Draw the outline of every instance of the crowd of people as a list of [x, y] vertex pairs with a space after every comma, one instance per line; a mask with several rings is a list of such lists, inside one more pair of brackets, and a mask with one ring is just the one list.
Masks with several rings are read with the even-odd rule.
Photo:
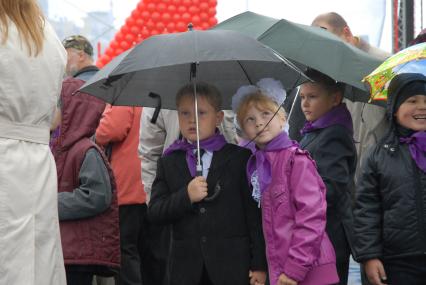
[[[196, 82], [194, 98], [194, 83], [184, 84], [176, 93], [176, 110], [160, 110], [158, 114], [151, 108], [135, 106], [112, 106], [78, 89], [100, 70], [94, 65], [92, 44], [82, 35], [74, 35], [60, 41], [50, 25], [44, 18], [35, 0], [0, 0], [0, 99], [0, 284], [71, 285], [111, 284], [134, 285], [266, 285], [307, 285], [348, 284], [350, 256], [362, 264], [363, 285], [404, 284], [424, 284], [426, 275], [426, 76], [419, 73], [400, 73], [389, 84], [386, 108], [347, 100], [344, 96], [344, 85], [323, 73], [309, 68], [304, 72], [311, 80], [300, 85], [296, 96], [287, 93], [281, 82], [272, 78], [265, 78], [252, 85], [241, 86], [232, 97], [232, 111], [222, 111], [222, 94], [210, 82]], [[317, 16], [311, 25], [326, 29], [350, 44], [384, 61], [389, 55], [354, 36], [344, 19], [337, 13], [331, 12]]]

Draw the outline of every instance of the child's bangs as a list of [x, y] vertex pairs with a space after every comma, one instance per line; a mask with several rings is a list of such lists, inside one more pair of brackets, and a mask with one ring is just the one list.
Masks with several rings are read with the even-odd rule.
[[283, 108], [273, 101], [267, 96], [261, 93], [255, 93], [244, 98], [238, 109], [237, 114], [237, 118], [240, 125], [242, 124], [242, 121], [245, 116], [250, 108], [253, 107], [261, 111], [269, 111], [275, 113], [279, 107], [280, 111], [277, 113], [285, 118], [285, 112]]

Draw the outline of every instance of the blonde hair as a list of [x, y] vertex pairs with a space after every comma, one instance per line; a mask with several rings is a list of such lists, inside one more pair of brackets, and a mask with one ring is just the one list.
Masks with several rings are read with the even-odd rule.
[[[248, 112], [248, 111], [252, 106], [262, 111], [267, 110], [277, 114], [280, 118], [285, 119], [286, 115], [285, 110], [269, 97], [261, 92], [263, 91], [258, 90], [258, 91], [248, 95], [243, 98], [237, 110], [237, 120], [242, 130], [244, 127], [243, 121]], [[278, 108], [279, 110], [277, 113]]]
[[1, 43], [3, 44], [8, 40], [9, 26], [8, 20], [10, 19], [16, 26], [20, 37], [25, 43], [28, 49], [30, 57], [31, 55], [37, 56], [41, 51], [43, 47], [44, 33], [44, 26], [45, 22], [44, 17], [36, 1], [37, 0], [0, 0], [0, 21]]

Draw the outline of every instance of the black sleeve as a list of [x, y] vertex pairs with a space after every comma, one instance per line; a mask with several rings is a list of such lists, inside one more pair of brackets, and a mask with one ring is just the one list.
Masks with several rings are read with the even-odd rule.
[[267, 265], [265, 250], [265, 243], [263, 235], [262, 225], [261, 218], [261, 212], [257, 202], [252, 198], [252, 190], [248, 182], [246, 173], [245, 168], [249, 155], [242, 164], [241, 187], [242, 195], [246, 218], [250, 236], [251, 246], [251, 255], [250, 270], [259, 270], [266, 271]]
[[375, 258], [380, 258], [382, 255], [382, 213], [380, 187], [376, 163], [373, 155], [374, 148], [367, 152], [367, 157], [363, 160], [360, 177], [357, 181], [355, 206], [354, 215], [355, 249], [356, 256], [355, 257], [358, 262], [363, 262]]
[[87, 218], [95, 216], [105, 211], [110, 206], [112, 198], [112, 191], [109, 174], [104, 162], [98, 150], [91, 148], [87, 152], [82, 163], [79, 174], [80, 185], [71, 192], [64, 192], [58, 193], [58, 206], [59, 220], [67, 220]]
[[341, 195], [346, 195], [346, 193], [341, 193], [339, 192], [351, 190], [348, 186], [352, 183], [351, 168], [349, 164], [350, 157], [356, 158], [354, 144], [352, 139], [342, 127], [332, 128], [326, 129], [319, 140], [315, 151], [312, 155], [317, 165], [317, 169], [327, 188], [326, 194], [327, 206], [328, 209], [333, 209], [337, 208]]
[[186, 213], [193, 210], [193, 209], [187, 190], [187, 185], [174, 191], [170, 188], [167, 182], [163, 158], [159, 158], [157, 166], [156, 176], [152, 185], [151, 199], [149, 205], [149, 210], [148, 214], [151, 221], [155, 223], [170, 224], [183, 218]]

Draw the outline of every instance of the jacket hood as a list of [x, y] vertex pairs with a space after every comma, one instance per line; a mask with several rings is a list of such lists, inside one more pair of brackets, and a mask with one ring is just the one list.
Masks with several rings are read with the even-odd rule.
[[60, 140], [60, 148], [63, 150], [67, 150], [75, 143], [83, 138], [89, 138], [94, 135], [102, 114], [105, 108], [105, 103], [101, 100], [95, 97], [79, 91], [77, 90], [86, 82], [82, 80], [74, 78], [68, 78], [63, 81], [61, 96], [61, 115], [62, 113]]
[[404, 87], [406, 87], [410, 82], [418, 81], [422, 82], [426, 84], [426, 78], [423, 74], [417, 73], [403, 73], [395, 76], [391, 81], [388, 88], [387, 111], [387, 115], [392, 125], [394, 125], [393, 115], [396, 111], [395, 107], [397, 100], [397, 98]]

